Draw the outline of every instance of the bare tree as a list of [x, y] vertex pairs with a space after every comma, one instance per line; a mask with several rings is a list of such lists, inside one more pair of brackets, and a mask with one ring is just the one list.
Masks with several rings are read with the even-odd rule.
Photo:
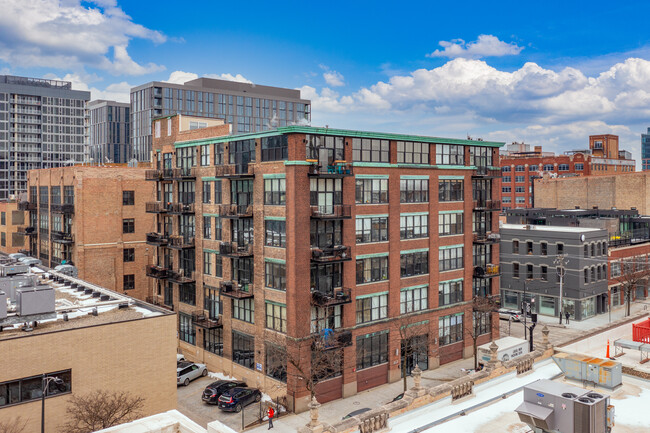
[[428, 357], [429, 353], [430, 341], [429, 329], [427, 324], [419, 322], [415, 322], [413, 317], [405, 316], [401, 316], [398, 321], [399, 325], [401, 360], [401, 371], [403, 379], [403, 390], [407, 391], [408, 387], [407, 382], [407, 359], [414, 357], [418, 354], [422, 354], [422, 340], [426, 338], [426, 349], [424, 355]]
[[88, 433], [135, 420], [141, 416], [145, 398], [134, 396], [128, 392], [110, 392], [101, 390], [82, 395], [72, 395], [66, 409], [68, 421], [60, 430], [64, 433]]
[[498, 306], [493, 297], [475, 296], [472, 303], [472, 324], [465, 324], [465, 334], [472, 339], [474, 358], [474, 370], [478, 369], [478, 360], [477, 343], [480, 336], [486, 334], [482, 332], [482, 320], [485, 315], [489, 315], [493, 312], [498, 311]]
[[8, 419], [0, 420], [0, 433], [20, 433], [24, 432], [26, 427], [27, 421], [22, 419], [23, 418], [19, 416], [14, 418]]
[[623, 291], [626, 304], [626, 316], [631, 315], [631, 302], [637, 285], [646, 284], [647, 280], [650, 275], [650, 267], [648, 263], [644, 261], [636, 261], [633, 259], [625, 259], [620, 264], [620, 275], [615, 278]]

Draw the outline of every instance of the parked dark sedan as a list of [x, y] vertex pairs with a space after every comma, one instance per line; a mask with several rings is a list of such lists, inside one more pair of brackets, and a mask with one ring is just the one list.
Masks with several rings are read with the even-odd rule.
[[238, 387], [247, 387], [247, 384], [245, 382], [237, 381], [232, 381], [220, 380], [212, 383], [207, 386], [204, 391], [202, 395], [202, 400], [207, 403], [212, 404], [218, 404], [218, 398], [225, 392], [233, 388]]
[[225, 392], [218, 398], [218, 407], [225, 411], [231, 411], [240, 412], [242, 408], [254, 402], [258, 402], [261, 400], [262, 396], [261, 392], [257, 389], [253, 388], [242, 388], [236, 387]]

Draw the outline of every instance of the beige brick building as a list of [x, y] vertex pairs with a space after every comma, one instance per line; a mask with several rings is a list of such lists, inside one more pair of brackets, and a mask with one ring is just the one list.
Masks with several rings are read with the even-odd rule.
[[73, 263], [78, 269], [80, 278], [120, 292], [128, 291], [130, 295], [144, 300], [151, 295], [150, 283], [144, 272], [146, 264], [150, 262], [151, 249], [146, 243], [146, 233], [153, 229], [154, 220], [152, 215], [145, 212], [145, 203], [154, 197], [155, 185], [144, 180], [145, 168], [119, 166], [103, 167], [93, 166], [73, 166], [67, 167], [33, 170], [28, 173], [28, 201], [20, 203], [21, 207], [30, 211], [25, 223], [31, 228], [27, 235], [26, 248], [45, 265], [54, 267], [64, 261]]
[[0, 251], [7, 254], [20, 252], [22, 250], [26, 249], [23, 233], [25, 229], [25, 223], [26, 213], [22, 210], [18, 208], [19, 203], [15, 200], [0, 201]]
[[544, 208], [569, 209], [577, 206], [583, 209], [597, 207], [601, 209], [615, 208], [620, 209], [629, 209], [636, 208], [642, 216], [650, 214], [650, 172], [633, 172], [614, 175], [591, 176], [587, 177], [553, 178], [545, 177], [535, 181], [534, 191], [536, 207]]
[[[56, 289], [56, 319], [41, 322], [30, 331], [21, 331], [21, 324], [7, 327], [7, 320], [12, 320], [12, 314], [0, 323], [4, 328], [0, 334], [0, 353], [3, 361], [0, 370], [0, 419], [9, 421], [18, 417], [27, 422], [25, 432], [40, 432], [41, 420], [41, 402], [43, 375], [59, 377], [65, 385], [58, 389], [51, 385], [45, 399], [45, 432], [57, 432], [66, 419], [66, 409], [70, 396], [87, 394], [99, 391], [126, 391], [144, 398], [143, 417], [176, 408], [175, 354], [176, 350], [176, 319], [173, 313], [76, 279], [68, 279], [62, 284], [41, 280]], [[104, 297], [90, 298], [97, 301], [91, 305], [87, 299], [81, 307], [80, 298], [85, 292], [69, 285], [71, 280], [94, 292], [98, 292]], [[63, 321], [63, 313], [68, 313], [69, 320]], [[92, 314], [92, 308], [97, 308], [97, 315]]]

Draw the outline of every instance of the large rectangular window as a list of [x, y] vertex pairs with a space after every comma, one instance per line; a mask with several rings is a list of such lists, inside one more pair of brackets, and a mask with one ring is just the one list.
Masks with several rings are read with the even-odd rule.
[[365, 258], [356, 259], [356, 283], [359, 284], [388, 280], [388, 255], [384, 256]]
[[320, 332], [326, 329], [334, 329], [342, 327], [342, 305], [335, 305], [337, 306], [322, 307], [312, 306], [311, 311], [311, 333], [315, 333]]
[[475, 335], [482, 335], [491, 333], [492, 323], [491, 318], [492, 316], [490, 312], [474, 312], [473, 315], [473, 324]]
[[464, 147], [460, 145], [454, 145], [436, 144], [436, 165], [464, 165]]
[[286, 248], [286, 220], [265, 220], [266, 246]]
[[353, 138], [353, 160], [356, 162], [373, 162], [388, 163], [390, 162], [389, 153], [389, 141], [385, 140], [360, 138]]
[[266, 365], [266, 375], [279, 381], [286, 383], [287, 379], [287, 358], [284, 350], [270, 343], [266, 343], [265, 353]]
[[[39, 375], [30, 377], [18, 379], [0, 383], [0, 407], [22, 403], [42, 399], [43, 387], [43, 376]], [[59, 378], [64, 383], [56, 384], [52, 380], [48, 381], [48, 386], [45, 391], [45, 395], [48, 397], [56, 395], [70, 393], [72, 383], [71, 374], [71, 370], [65, 370], [48, 373], [44, 376], [51, 378]]]
[[211, 275], [212, 273], [212, 258], [214, 254], [210, 252], [204, 251], [203, 252], [203, 273], [206, 275]]
[[217, 204], [221, 204], [223, 195], [222, 194], [222, 181], [220, 180], [216, 180], [218, 181], [214, 181], [214, 203]]
[[428, 309], [428, 285], [424, 286], [420, 286], [402, 289], [400, 293], [400, 313], [404, 314]]
[[196, 331], [191, 316], [187, 314], [179, 312], [178, 314], [179, 318], [179, 339], [190, 344], [194, 345], [195, 341]]
[[206, 239], [211, 239], [211, 217], [207, 216], [203, 216], [203, 238]]
[[200, 146], [200, 165], [202, 166], [206, 166], [210, 165], [210, 145], [208, 144], [209, 145], [204, 145]]
[[439, 282], [439, 306], [451, 305], [463, 301], [463, 279], [456, 280], [444, 281]]
[[356, 324], [366, 323], [386, 318], [388, 313], [388, 294], [379, 294], [363, 298], [357, 298], [356, 303]]
[[464, 197], [464, 181], [459, 179], [439, 179], [439, 201], [463, 201]]
[[418, 251], [416, 252], [402, 253], [400, 256], [400, 276], [405, 277], [428, 274], [429, 270], [429, 251]]
[[400, 203], [425, 203], [429, 201], [429, 181], [428, 177], [425, 179], [407, 179], [403, 177], [400, 180]]
[[440, 212], [439, 215], [439, 235], [443, 236], [450, 235], [456, 235], [463, 234], [464, 230], [463, 228], [464, 218], [464, 214], [459, 212], [460, 213], [444, 213]]
[[211, 183], [208, 181], [203, 181], [202, 184], [202, 203], [205, 204], [210, 204], [211, 202]]
[[122, 192], [123, 198], [122, 196], [123, 202], [123, 206], [133, 206], [135, 201], [135, 192], [133, 191], [124, 191]]
[[284, 305], [267, 301], [266, 304], [266, 327], [279, 332], [286, 333], [286, 305]]
[[463, 331], [463, 313], [460, 314], [450, 315], [439, 318], [439, 345], [442, 346], [452, 344], [464, 340]]
[[429, 164], [429, 143], [396, 141], [397, 149], [397, 163], [414, 164]]
[[132, 218], [126, 218], [128, 219], [123, 219], [123, 233], [127, 234], [130, 233], [134, 233], [135, 231], [135, 220]]
[[288, 140], [287, 136], [283, 134], [278, 136], [264, 137], [261, 140], [262, 153], [261, 156], [262, 161], [271, 161], [288, 160]]
[[381, 332], [357, 337], [356, 341], [357, 361], [356, 366], [357, 370], [363, 369], [388, 362], [388, 332]]
[[254, 298], [245, 298], [243, 299], [233, 299], [232, 310], [233, 318], [247, 322], [254, 323]]
[[209, 352], [213, 353], [219, 356], [223, 356], [223, 328], [217, 328], [213, 329], [204, 329], [204, 349]]
[[356, 203], [361, 204], [377, 204], [388, 203], [388, 178], [357, 178], [355, 182], [356, 186]]
[[187, 283], [179, 285], [179, 301], [190, 305], [196, 305], [196, 288], [195, 283]]
[[232, 331], [232, 360], [236, 363], [253, 370], [255, 366], [255, 356], [254, 337], [246, 334], [235, 331]]
[[428, 227], [428, 221], [429, 217], [428, 212], [424, 214], [402, 214], [400, 217], [400, 238], [403, 240], [407, 239], [424, 238], [429, 236]]
[[286, 178], [274, 178], [272, 179], [264, 179], [264, 203], [267, 205], [285, 205], [286, 201]]
[[445, 271], [463, 268], [464, 253], [464, 249], [462, 245], [460, 246], [455, 246], [448, 248], [439, 248], [439, 271]]
[[342, 221], [338, 220], [329, 221], [327, 220], [321, 221], [312, 219], [310, 223], [310, 244], [312, 248], [330, 248], [336, 246], [342, 245]]
[[356, 244], [388, 241], [388, 217], [380, 216], [367, 217], [365, 216], [357, 216], [356, 221]]
[[286, 291], [286, 265], [282, 263], [267, 262], [265, 264], [265, 286], [271, 288], [279, 290]]

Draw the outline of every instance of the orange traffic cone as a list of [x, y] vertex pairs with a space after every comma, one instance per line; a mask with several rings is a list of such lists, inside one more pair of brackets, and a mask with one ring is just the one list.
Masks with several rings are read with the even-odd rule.
[[608, 338], [607, 345], [606, 354], [606, 358], [610, 358], [610, 342]]

